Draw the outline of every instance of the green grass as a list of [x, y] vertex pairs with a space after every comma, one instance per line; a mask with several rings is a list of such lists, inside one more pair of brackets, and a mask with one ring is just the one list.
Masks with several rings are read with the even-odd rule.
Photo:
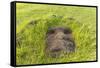
[[[17, 21], [16, 26], [17, 24], [16, 31], [17, 35], [16, 48], [16, 64], [18, 65], [35, 64], [40, 64], [53, 63], [70, 62], [87, 61], [92, 61], [96, 60], [96, 8], [86, 7], [67, 6], [49, 5], [47, 5], [33, 4], [17, 3], [17, 13], [16, 11], [17, 17]], [[65, 27], [69, 27], [73, 30], [73, 34], [75, 39], [76, 46], [76, 50], [75, 53], [70, 54], [66, 54], [64, 57], [54, 58], [46, 57], [45, 54], [44, 49], [45, 51], [45, 38], [47, 29], [51, 27], [55, 27], [55, 26]], [[30, 23], [31, 22], [33, 23]]]

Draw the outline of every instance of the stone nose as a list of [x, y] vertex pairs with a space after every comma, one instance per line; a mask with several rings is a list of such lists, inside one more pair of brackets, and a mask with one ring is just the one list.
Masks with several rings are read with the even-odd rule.
[[62, 32], [57, 32], [55, 38], [59, 39], [63, 39], [64, 35], [64, 33]]

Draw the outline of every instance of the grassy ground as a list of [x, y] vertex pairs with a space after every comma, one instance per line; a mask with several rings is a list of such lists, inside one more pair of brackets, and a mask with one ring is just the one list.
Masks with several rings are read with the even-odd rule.
[[[70, 62], [87, 61], [92, 61], [96, 60], [96, 8], [87, 7], [83, 7], [67, 6], [48, 5], [32, 4], [23, 4], [18, 3], [16, 7], [17, 7], [17, 13], [16, 11], [17, 17], [17, 26], [16, 31], [17, 35], [16, 48], [16, 59], [17, 65], [35, 64], [40, 64], [53, 63]], [[69, 27], [73, 30], [73, 34], [75, 38], [76, 46], [76, 52], [71, 54], [68, 54], [63, 57], [55, 58], [46, 57], [44, 52], [45, 44], [45, 34], [48, 28], [51, 27], [56, 27], [54, 26]]]

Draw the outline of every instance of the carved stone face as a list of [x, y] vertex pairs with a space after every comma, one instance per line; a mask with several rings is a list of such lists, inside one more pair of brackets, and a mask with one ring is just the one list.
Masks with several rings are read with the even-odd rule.
[[70, 28], [56, 27], [54, 28], [52, 28], [48, 29], [46, 36], [46, 52], [49, 56], [53, 57], [57, 57], [58, 56], [62, 53], [70, 53], [75, 51], [75, 45], [74, 40], [72, 34], [72, 30]]

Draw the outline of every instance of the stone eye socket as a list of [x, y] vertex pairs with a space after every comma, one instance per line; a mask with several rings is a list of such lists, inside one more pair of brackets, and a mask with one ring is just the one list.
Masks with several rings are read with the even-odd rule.
[[64, 34], [71, 34], [73, 32], [70, 30], [64, 30]]
[[47, 33], [52, 34], [56, 33], [55, 32], [54, 30], [51, 30]]

